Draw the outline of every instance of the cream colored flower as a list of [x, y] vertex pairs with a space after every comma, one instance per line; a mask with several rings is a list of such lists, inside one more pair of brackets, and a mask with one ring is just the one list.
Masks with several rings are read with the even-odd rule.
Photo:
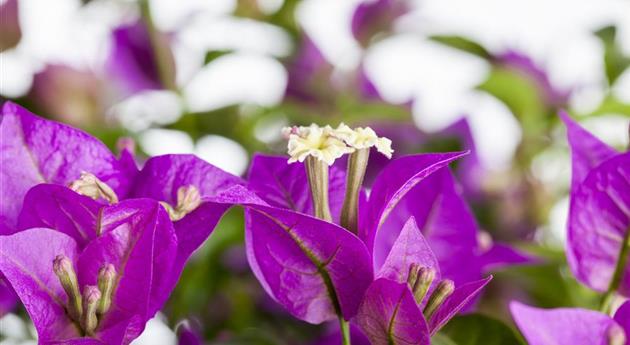
[[320, 127], [313, 124], [308, 127], [295, 127], [283, 129], [283, 134], [288, 136], [288, 153], [290, 157], [288, 163], [293, 163], [297, 161], [302, 162], [309, 156], [315, 157], [329, 165], [332, 165], [336, 159], [347, 153], [352, 153], [355, 149], [347, 146], [344, 141], [334, 135], [334, 131], [330, 126]]
[[361, 149], [373, 147], [376, 147], [379, 152], [390, 158], [391, 158], [393, 151], [391, 147], [391, 140], [384, 137], [378, 137], [376, 133], [369, 127], [360, 127], [353, 129], [342, 123], [334, 131], [334, 135], [341, 139], [349, 146], [356, 149]]

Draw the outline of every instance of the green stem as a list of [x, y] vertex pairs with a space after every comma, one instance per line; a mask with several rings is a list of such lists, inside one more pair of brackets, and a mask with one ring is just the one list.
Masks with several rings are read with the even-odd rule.
[[348, 321], [347, 321], [342, 317], [344, 316], [339, 315], [340, 328], [342, 336], [342, 345], [351, 345], [350, 329]]
[[614, 273], [608, 288], [602, 299], [600, 307], [600, 311], [607, 314], [610, 314], [615, 296], [621, 282], [628, 261], [628, 257], [630, 253], [630, 229], [627, 229], [621, 246]]
[[348, 161], [346, 179], [346, 188], [344, 202], [340, 221], [342, 226], [354, 233], [357, 233], [358, 223], [358, 202], [360, 190], [365, 174], [369, 157], [370, 149], [366, 148], [367, 149], [360, 149], [350, 154]]

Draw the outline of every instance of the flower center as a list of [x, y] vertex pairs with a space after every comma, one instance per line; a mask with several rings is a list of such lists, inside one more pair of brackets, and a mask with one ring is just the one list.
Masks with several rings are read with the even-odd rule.
[[108, 185], [99, 179], [94, 174], [87, 172], [81, 172], [80, 178], [72, 182], [69, 186], [70, 189], [82, 195], [87, 196], [95, 200], [102, 198], [106, 200], [111, 204], [117, 203], [119, 199], [113, 189]]
[[171, 220], [177, 221], [183, 218], [188, 214], [195, 210], [201, 203], [201, 196], [198, 189], [192, 185], [184, 186], [178, 188], [177, 193], [177, 203], [174, 207], [166, 202], [162, 201], [160, 203], [167, 211]]

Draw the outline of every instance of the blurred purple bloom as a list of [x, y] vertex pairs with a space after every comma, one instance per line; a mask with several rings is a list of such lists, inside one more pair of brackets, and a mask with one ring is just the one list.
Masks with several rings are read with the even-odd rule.
[[19, 6], [17, 0], [8, 0], [3, 2], [0, 6], [0, 52], [1, 52], [14, 47], [19, 43], [22, 35], [19, 20]]
[[508, 266], [517, 265], [522, 265], [540, 263], [541, 261], [539, 258], [533, 257], [505, 244], [494, 242], [480, 255], [480, 264], [483, 268], [484, 272], [488, 272]]
[[328, 84], [330, 80], [326, 80], [329, 74], [332, 70], [332, 66], [328, 63], [319, 49], [309, 36], [304, 35], [298, 50], [292, 60], [287, 67], [288, 73], [288, 78], [287, 87], [285, 92], [286, 96], [303, 102], [316, 102], [318, 97], [316, 95], [318, 91], [317, 82]]
[[364, 47], [368, 46], [370, 42], [377, 34], [391, 32], [394, 21], [409, 11], [409, 6], [405, 0], [378, 0], [374, 1], [365, 1], [358, 5], [353, 14], [351, 24], [351, 29], [354, 36]]
[[[462, 185], [464, 194], [468, 200], [475, 200], [481, 198], [484, 176], [486, 172], [479, 158], [468, 120], [464, 116], [440, 132], [432, 133], [425, 133], [412, 124], [402, 123], [378, 123], [370, 125], [380, 134], [393, 140], [396, 144], [396, 151], [393, 157], [400, 157], [404, 155], [427, 151], [434, 151], [433, 146], [455, 146], [450, 149], [467, 150], [471, 153], [460, 159], [455, 173], [458, 180]], [[367, 179], [370, 180], [369, 176], [375, 177], [389, 161], [383, 155], [371, 155], [369, 170]]]
[[499, 65], [519, 72], [532, 81], [537, 87], [546, 105], [553, 108], [558, 108], [567, 104], [571, 92], [567, 90], [560, 90], [552, 84], [546, 71], [541, 68], [528, 56], [520, 52], [514, 50], [510, 50], [494, 56], [494, 62]]
[[[622, 249], [626, 245], [630, 231], [630, 152], [620, 153], [609, 147], [577, 124], [565, 113], [560, 114], [567, 127], [568, 136], [572, 157], [572, 177], [568, 226], [567, 257], [573, 273], [581, 282], [598, 291], [606, 291], [611, 284]], [[618, 291], [627, 296], [630, 292], [630, 267], [625, 267], [620, 277]]]
[[[175, 74], [173, 57], [165, 37], [158, 35], [153, 40], [145, 22], [138, 20], [136, 22], [118, 27], [112, 33], [112, 49], [107, 61], [106, 68], [110, 75], [120, 86], [126, 94], [133, 94], [145, 90], [169, 89], [174, 82]], [[161, 68], [168, 69], [161, 72]]]
[[203, 345], [203, 340], [198, 331], [192, 326], [188, 320], [180, 322], [176, 330], [178, 338], [178, 345]]
[[30, 92], [31, 98], [37, 107], [57, 120], [77, 127], [94, 127], [105, 124], [103, 114], [108, 103], [104, 95], [106, 91], [106, 84], [101, 78], [91, 71], [75, 69], [69, 66], [61, 65], [48, 65], [34, 76], [33, 86]]
[[[172, 258], [177, 254], [178, 238], [165, 210], [155, 201], [147, 199], [135, 199], [104, 207], [99, 213], [97, 227], [88, 227], [79, 218], [77, 227], [84, 231], [79, 234], [63, 229], [32, 228], [2, 238], [0, 269], [15, 290], [25, 306], [37, 330], [40, 342], [45, 343], [62, 342], [72, 344], [128, 344], [142, 332], [146, 322], [159, 310], [170, 294], [181, 271]], [[70, 207], [81, 207], [75, 204], [49, 204], [51, 213]]]
[[[363, 101], [380, 102], [384, 101], [374, 84], [367, 75], [364, 66], [361, 66], [343, 82], [338, 82], [333, 74], [334, 66], [328, 62], [313, 40], [309, 36], [304, 36], [295, 55], [287, 65], [288, 81], [285, 96], [289, 99], [307, 103], [311, 103], [326, 106], [334, 102], [340, 92], [350, 93]], [[410, 102], [402, 105], [410, 111]]]
[[613, 319], [605, 314], [590, 310], [574, 308], [540, 309], [522, 304], [518, 302], [511, 302], [510, 309], [513, 317], [517, 325], [530, 345], [545, 345], [549, 344], [564, 345], [584, 344], [595, 345], [626, 344], [626, 340], [630, 339], [630, 303], [626, 303], [620, 307]]

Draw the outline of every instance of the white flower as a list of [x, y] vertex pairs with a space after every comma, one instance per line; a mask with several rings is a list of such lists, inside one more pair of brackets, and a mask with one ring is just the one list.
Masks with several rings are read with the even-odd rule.
[[354, 148], [348, 147], [344, 141], [334, 135], [334, 131], [330, 126], [320, 127], [312, 123], [309, 127], [295, 127], [283, 129], [283, 134], [288, 137], [288, 153], [290, 157], [288, 162], [293, 163], [297, 161], [302, 162], [309, 156], [315, 157], [329, 165], [332, 165], [336, 159], [347, 153], [353, 152]]
[[334, 135], [341, 139], [349, 146], [355, 149], [362, 149], [376, 147], [379, 152], [390, 158], [391, 158], [393, 151], [391, 147], [391, 140], [384, 137], [378, 137], [374, 131], [369, 127], [360, 127], [353, 129], [342, 123], [334, 131]]

